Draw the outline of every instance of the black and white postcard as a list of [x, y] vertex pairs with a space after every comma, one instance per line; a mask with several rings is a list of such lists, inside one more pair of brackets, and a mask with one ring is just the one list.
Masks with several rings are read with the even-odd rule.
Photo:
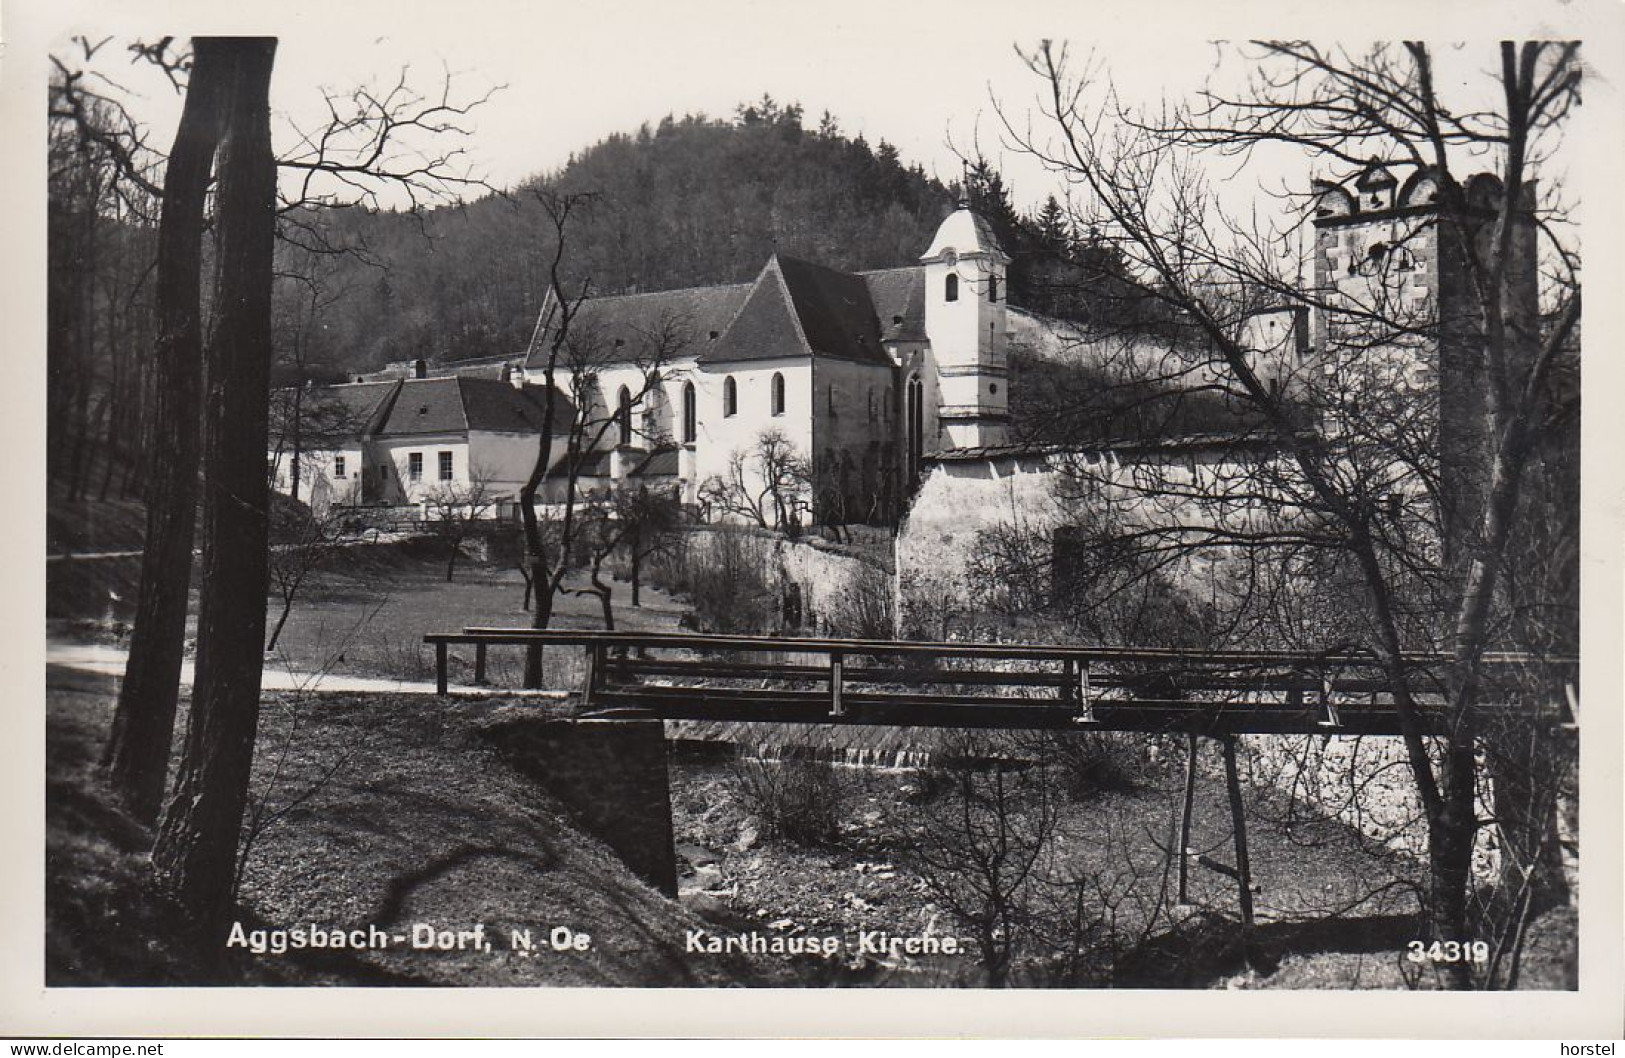
[[299, 1], [250, 11], [163, 4], [10, 7], [4, 27], [9, 448], [17, 464], [9, 644], [5, 1031], [25, 1035], [1612, 1035], [1621, 1017], [1619, 309], [1621, 12], [1603, 3], [1347, 8], [933, 4], [325, 4]]

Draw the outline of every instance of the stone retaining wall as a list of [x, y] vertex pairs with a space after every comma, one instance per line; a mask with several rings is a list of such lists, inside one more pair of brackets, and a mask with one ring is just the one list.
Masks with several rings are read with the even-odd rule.
[[818, 537], [805, 537], [794, 540], [767, 530], [727, 526], [694, 528], [687, 533], [687, 546], [701, 551], [714, 545], [723, 534], [751, 549], [759, 568], [779, 587], [781, 610], [787, 628], [848, 637], [889, 636], [894, 624], [893, 608], [894, 578], [891, 550], [886, 544], [836, 544]]

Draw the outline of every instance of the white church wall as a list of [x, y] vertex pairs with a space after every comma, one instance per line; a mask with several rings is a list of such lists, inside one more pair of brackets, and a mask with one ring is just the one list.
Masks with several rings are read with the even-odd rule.
[[[763, 433], [776, 429], [788, 439], [799, 456], [810, 459], [813, 451], [812, 420], [815, 415], [811, 365], [805, 357], [730, 365], [710, 365], [697, 373], [698, 433], [694, 463], [699, 481], [728, 476], [730, 460], [735, 452], [753, 453]], [[773, 415], [771, 386], [775, 374], [784, 378], [784, 411]], [[737, 408], [732, 416], [725, 414], [724, 394], [728, 378], [734, 380]], [[748, 468], [754, 471], [754, 459], [749, 460]], [[759, 486], [759, 480], [752, 474], [751, 481]]]
[[[701, 385], [701, 376], [692, 357], [677, 358], [660, 369], [660, 382], [651, 390], [648, 385], [649, 365], [630, 363], [604, 365], [596, 369], [596, 383], [582, 409], [588, 425], [586, 438], [593, 450], [606, 451], [621, 444], [620, 432], [613, 424], [599, 432], [617, 410], [620, 390], [624, 387], [634, 403], [631, 419], [631, 446], [647, 449], [679, 439], [682, 384], [691, 380]], [[570, 372], [560, 372], [558, 386], [567, 393], [574, 393]], [[702, 394], [699, 412], [702, 423], [707, 412]], [[540, 380], [533, 375], [531, 381], [539, 384]]]

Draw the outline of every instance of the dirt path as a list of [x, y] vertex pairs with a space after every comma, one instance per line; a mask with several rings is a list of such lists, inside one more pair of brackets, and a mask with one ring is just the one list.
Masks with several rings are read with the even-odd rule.
[[[261, 687], [266, 690], [296, 690], [332, 692], [380, 692], [414, 694], [436, 694], [436, 688], [433, 682], [410, 681], [293, 671], [271, 664], [264, 669]], [[46, 651], [46, 664], [121, 678], [129, 655], [126, 649], [109, 645], [49, 642]], [[449, 693], [465, 696], [514, 695], [513, 690], [452, 685]], [[182, 667], [181, 682], [190, 686], [194, 673], [192, 660], [185, 660]], [[567, 692], [557, 691], [528, 692], [542, 697], [563, 698]]]

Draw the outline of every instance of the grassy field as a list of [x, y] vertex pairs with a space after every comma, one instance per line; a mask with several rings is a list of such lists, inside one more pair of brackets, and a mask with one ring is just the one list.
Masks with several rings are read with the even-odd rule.
[[[474, 625], [527, 627], [531, 616], [523, 607], [523, 581], [516, 570], [463, 559], [451, 583], [444, 581], [444, 548], [433, 540], [415, 540], [396, 543], [353, 545], [334, 552], [301, 588], [267, 666], [304, 673], [325, 673], [419, 681], [434, 679], [434, 652], [422, 642], [425, 633], [451, 631]], [[53, 562], [48, 568], [47, 615], [50, 635], [74, 638], [118, 639], [132, 621], [139, 578], [138, 556]], [[614, 582], [614, 613], [618, 629], [675, 631], [687, 607], [658, 589], [643, 585], [640, 608], [630, 606], [630, 584]], [[573, 577], [555, 603], [555, 628], [602, 628], [599, 599], [574, 593], [585, 582]], [[581, 673], [578, 654], [552, 649], [543, 657], [547, 687], [576, 687]], [[518, 687], [523, 656], [514, 648], [491, 648], [487, 680], [498, 687]], [[465, 683], [472, 679], [473, 651], [469, 648], [451, 651], [452, 680]], [[268, 600], [267, 635], [281, 614], [281, 599], [273, 594]]]
[[[455, 631], [473, 625], [525, 627], [531, 615], [523, 609], [523, 582], [516, 570], [463, 562], [451, 583], [444, 582], [444, 561], [431, 547], [387, 555], [368, 555], [365, 548], [354, 548], [302, 591], [269, 663], [299, 671], [424, 680], [434, 679], [434, 652], [422, 642], [425, 633]], [[614, 597], [617, 629], [674, 630], [686, 608], [645, 585], [640, 609], [629, 606], [630, 585], [617, 583]], [[598, 598], [568, 594], [555, 600], [554, 628], [602, 628]], [[496, 647], [489, 651], [487, 680], [498, 687], [519, 687], [523, 658], [519, 649]], [[580, 660], [575, 652], [552, 650], [543, 655], [548, 687], [563, 688], [578, 685]], [[451, 679], [457, 683], [472, 680], [473, 648], [451, 650]], [[281, 607], [273, 601], [269, 621], [274, 622]]]

